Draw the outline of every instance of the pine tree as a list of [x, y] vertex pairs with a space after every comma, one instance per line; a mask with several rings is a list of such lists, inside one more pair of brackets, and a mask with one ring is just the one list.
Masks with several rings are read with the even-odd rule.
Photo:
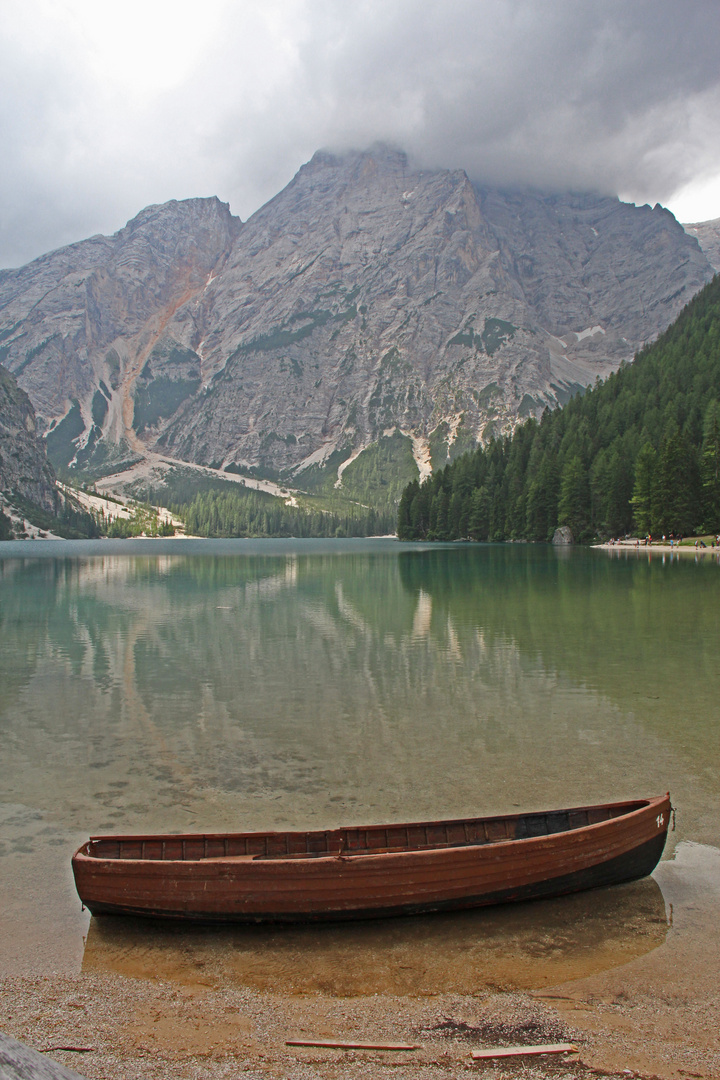
[[646, 535], [651, 532], [652, 522], [652, 515], [653, 495], [655, 484], [656, 451], [648, 441], [641, 449], [636, 462], [635, 479], [631, 501], [636, 528], [641, 535]]
[[707, 407], [704, 420], [701, 469], [701, 477], [703, 492], [703, 510], [704, 528], [708, 531], [717, 532], [720, 528], [720, 403], [714, 398]]
[[411, 512], [413, 501], [416, 497], [419, 491], [419, 481], [415, 480], [408, 484], [402, 494], [398, 510], [397, 531], [399, 540], [412, 540], [417, 539], [416, 530], [415, 526], [413, 525]]
[[590, 522], [588, 474], [579, 456], [575, 454], [568, 459], [562, 473], [558, 511], [558, 523], [563, 526], [569, 526], [576, 541], [587, 537]]
[[699, 524], [702, 513], [700, 481], [696, 455], [688, 441], [673, 424], [663, 441], [656, 465], [652, 504], [652, 531], [659, 534], [679, 533], [683, 535], [694, 532]]
[[475, 541], [487, 541], [489, 537], [490, 523], [490, 499], [487, 487], [475, 488], [470, 497], [470, 507], [468, 529], [469, 536]]

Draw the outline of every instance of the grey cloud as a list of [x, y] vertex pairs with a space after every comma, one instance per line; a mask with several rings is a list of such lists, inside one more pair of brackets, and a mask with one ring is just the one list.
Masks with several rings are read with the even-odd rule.
[[227, 4], [222, 30], [193, 72], [176, 87], [139, 104], [97, 81], [64, 41], [37, 58], [28, 53], [20, 60], [0, 42], [0, 121], [5, 157], [0, 190], [0, 265], [13, 265], [71, 239], [118, 228], [146, 203], [216, 193], [244, 218], [282, 187], [318, 147], [362, 147], [380, 139], [404, 147], [421, 166], [463, 168], [481, 183], [601, 190], [643, 201], [664, 201], [695, 176], [720, 171], [720, 5], [714, 0], [579, 3], [571, 0], [357, 0], [351, 5], [332, 0], [278, 0], [264, 6]]

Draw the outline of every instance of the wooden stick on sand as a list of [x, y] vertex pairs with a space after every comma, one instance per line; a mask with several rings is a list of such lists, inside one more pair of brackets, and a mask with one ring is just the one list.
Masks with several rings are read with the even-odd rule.
[[474, 1060], [479, 1060], [503, 1057], [565, 1053], [569, 1052], [578, 1053], [577, 1047], [569, 1043], [561, 1043], [557, 1044], [532, 1045], [509, 1047], [502, 1047], [473, 1051], [471, 1055]]

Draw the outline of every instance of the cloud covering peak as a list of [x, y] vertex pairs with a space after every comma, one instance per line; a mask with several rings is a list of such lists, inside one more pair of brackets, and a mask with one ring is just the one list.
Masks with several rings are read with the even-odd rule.
[[[0, 108], [4, 161], [0, 186], [0, 265], [16, 265], [48, 249], [98, 231], [114, 231], [145, 204], [215, 193], [244, 218], [279, 190], [318, 148], [366, 147], [378, 140], [403, 148], [420, 167], [464, 168], [473, 180], [486, 184], [601, 191], [637, 201], [670, 203], [687, 221], [720, 214], [720, 7], [715, 0], [633, 0], [580, 4], [571, 0], [389, 0], [264, 0], [263, 4], [207, 0], [201, 11], [186, 0], [98, 4], [83, 1], [7, 0], [0, 46]], [[706, 185], [707, 203], [690, 202]]]

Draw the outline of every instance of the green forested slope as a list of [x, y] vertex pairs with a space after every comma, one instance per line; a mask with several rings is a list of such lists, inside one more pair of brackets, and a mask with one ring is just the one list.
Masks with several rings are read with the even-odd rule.
[[685, 533], [720, 530], [720, 276], [716, 276], [686, 307], [676, 322], [654, 343], [640, 351], [633, 362], [558, 410], [518, 427], [513, 436], [492, 440], [487, 446], [460, 457], [422, 484], [415, 480], [404, 490], [398, 513], [398, 534], [401, 539], [549, 540], [558, 525], [570, 525], [576, 541], [629, 533]]
[[339, 513], [286, 505], [283, 500], [260, 491], [216, 491], [211, 490], [196, 495], [191, 503], [174, 505], [173, 509], [184, 519], [187, 532], [194, 535], [210, 537], [336, 537], [370, 536], [390, 532], [392, 528], [392, 517], [361, 507], [350, 507]]

